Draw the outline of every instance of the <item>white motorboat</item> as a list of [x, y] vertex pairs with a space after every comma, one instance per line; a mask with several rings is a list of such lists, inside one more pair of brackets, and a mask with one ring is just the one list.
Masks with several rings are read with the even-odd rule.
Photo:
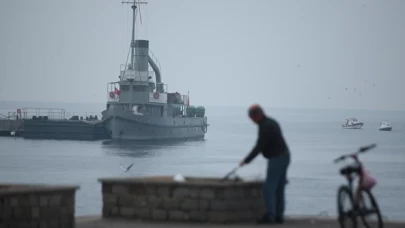
[[390, 123], [386, 122], [381, 122], [379, 130], [382, 131], [391, 131], [392, 129], [392, 125], [391, 127]]
[[346, 123], [342, 125], [342, 128], [347, 129], [361, 129], [364, 124], [361, 122], [359, 122], [357, 118], [350, 118], [348, 119], [347, 119]]

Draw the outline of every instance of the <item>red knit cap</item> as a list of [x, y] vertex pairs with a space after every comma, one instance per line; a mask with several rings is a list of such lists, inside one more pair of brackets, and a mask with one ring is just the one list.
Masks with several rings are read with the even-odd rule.
[[250, 118], [255, 122], [257, 123], [258, 122], [264, 118], [264, 113], [262, 108], [257, 104], [253, 104], [255, 105], [250, 106], [249, 111], [248, 113]]

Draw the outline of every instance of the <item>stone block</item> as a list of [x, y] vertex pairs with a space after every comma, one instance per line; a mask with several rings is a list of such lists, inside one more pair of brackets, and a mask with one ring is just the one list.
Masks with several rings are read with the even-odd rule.
[[120, 215], [124, 217], [134, 217], [135, 215], [135, 209], [131, 207], [120, 207]]
[[249, 210], [250, 208], [250, 202], [247, 202], [243, 200], [241, 200], [227, 199], [229, 200], [219, 201], [222, 205], [223, 206], [215, 205], [220, 209], [218, 210], [235, 211], [240, 211]]
[[39, 204], [39, 197], [36, 195], [32, 195], [29, 197], [30, 205], [33, 206], [38, 206]]
[[61, 200], [60, 205], [63, 206], [67, 206], [74, 205], [75, 201], [74, 203], [75, 197], [74, 192], [70, 192], [72, 193], [67, 193], [63, 194]]
[[214, 211], [221, 211], [226, 210], [226, 208], [225, 201], [221, 200], [215, 200], [211, 201], [210, 205], [210, 209]]
[[136, 208], [135, 211], [135, 217], [143, 219], [150, 219], [151, 217], [151, 210], [147, 208]]
[[0, 214], [0, 221], [4, 220], [8, 220], [8, 219], [12, 218], [12, 212], [11, 207], [7, 206], [9, 205], [4, 205]]
[[157, 190], [157, 194], [158, 196], [163, 198], [170, 197], [171, 195], [171, 188], [166, 186], [161, 186], [163, 187], [158, 187]]
[[46, 219], [44, 220], [49, 220], [54, 218], [58, 218], [60, 213], [59, 209], [58, 208], [44, 207], [40, 207], [40, 216], [41, 220]]
[[106, 193], [108, 194], [103, 194], [102, 199], [103, 197], [103, 204], [113, 205], [117, 205], [118, 203], [118, 199], [117, 195], [111, 194], [110, 194]]
[[127, 186], [120, 184], [114, 184], [112, 187], [112, 193], [115, 194], [127, 194], [129, 193], [128, 188]]
[[186, 213], [182, 211], [178, 210], [171, 210], [173, 211], [168, 211], [168, 216], [169, 220], [178, 221], [183, 221], [185, 219]]
[[166, 220], [167, 218], [167, 211], [163, 210], [155, 209], [152, 212], [152, 219], [157, 220]]
[[198, 210], [199, 206], [199, 201], [195, 199], [185, 199], [181, 204], [181, 209], [184, 210]]
[[200, 189], [198, 188], [190, 188], [189, 191], [189, 197], [195, 199], [200, 197]]
[[37, 206], [35, 206], [31, 208], [31, 217], [36, 219], [37, 218], [41, 217], [40, 216], [40, 208]]
[[39, 204], [41, 207], [45, 207], [48, 206], [48, 201], [49, 201], [47, 196], [42, 195], [42, 196], [39, 197]]
[[138, 208], [147, 207], [148, 207], [148, 202], [146, 197], [142, 197], [138, 196], [134, 198], [133, 202], [133, 206]]
[[181, 201], [180, 199], [167, 198], [164, 198], [163, 201], [163, 208], [170, 210], [177, 209], [181, 208], [180, 207]]
[[[34, 221], [30, 221], [30, 228], [35, 228], [39, 227], [39, 221], [32, 220]], [[68, 227], [71, 228], [73, 227]]]
[[31, 228], [31, 223], [28, 221], [18, 221], [16, 225], [17, 225], [18, 228]]
[[161, 198], [154, 196], [148, 196], [147, 199], [147, 203], [149, 208], [161, 208], [163, 205], [163, 200]]
[[15, 207], [18, 206], [18, 202], [19, 202], [17, 197], [13, 197], [11, 198], [10, 199], [10, 205], [11, 207]]
[[74, 216], [74, 213], [73, 206], [70, 207], [66, 206], [60, 206], [60, 214], [61, 216], [65, 216], [69, 217], [70, 216]]
[[235, 203], [236, 201], [236, 206], [239, 210], [243, 211], [251, 209], [251, 204], [252, 204], [250, 199], [242, 199], [240, 200], [236, 200]]
[[195, 222], [203, 222], [207, 220], [207, 213], [202, 211], [191, 211], [189, 214], [189, 220]]
[[147, 185], [149, 186], [144, 186], [145, 190], [145, 195], [152, 196], [158, 195], [157, 194], [157, 187], [153, 185]]
[[189, 197], [189, 190], [186, 188], [182, 187], [178, 187], [173, 190], [173, 198], [178, 198], [183, 199]]
[[119, 207], [115, 206], [113, 207], [111, 207], [110, 210], [110, 214], [111, 216], [115, 216], [119, 215]]
[[223, 193], [224, 195], [223, 194], [224, 199], [238, 199], [243, 198], [243, 189], [239, 188], [228, 188], [230, 189], [225, 189]]
[[50, 196], [49, 201], [49, 205], [52, 206], [60, 206], [61, 200], [61, 195], [57, 194]]
[[250, 202], [250, 208], [253, 209], [264, 208], [265, 206], [265, 204], [264, 199], [260, 198], [253, 198], [255, 199], [251, 199]]
[[202, 199], [203, 200], [199, 200], [199, 210], [202, 211], [207, 211], [210, 207], [210, 201]]
[[59, 226], [59, 222], [57, 218], [54, 218], [49, 221], [49, 226], [52, 227], [58, 227]]
[[112, 184], [104, 183], [102, 183], [102, 193], [105, 194], [112, 194]]
[[30, 205], [30, 201], [29, 196], [19, 196], [18, 199], [18, 207], [29, 207]]
[[132, 195], [126, 194], [122, 194], [118, 196], [118, 204], [120, 207], [124, 207], [131, 206], [134, 204], [135, 199]]
[[40, 228], [51, 228], [51, 226], [50, 226], [48, 221], [41, 221], [39, 225]]
[[146, 193], [145, 187], [143, 185], [137, 184], [132, 184], [134, 185], [130, 185], [129, 188], [130, 194], [135, 195], [145, 195]]
[[215, 197], [215, 190], [211, 188], [204, 188], [206, 189], [201, 189], [200, 194], [200, 198], [203, 199], [214, 199]]
[[14, 207], [12, 210], [13, 218], [15, 219], [24, 220], [28, 220], [32, 218], [32, 215], [31, 208], [27, 207]]
[[12, 210], [12, 217], [15, 219], [24, 219], [23, 214], [22, 208], [18, 207], [13, 207]]

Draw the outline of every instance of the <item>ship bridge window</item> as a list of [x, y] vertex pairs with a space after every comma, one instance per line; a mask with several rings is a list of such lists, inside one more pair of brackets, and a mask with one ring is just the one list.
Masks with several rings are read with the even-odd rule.
[[144, 86], [140, 86], [136, 85], [134, 86], [133, 87], [133, 91], [138, 92], [145, 92], [146, 91], [146, 87]]
[[120, 88], [121, 91], [129, 91], [129, 87], [130, 89], [129, 85], [121, 85]]

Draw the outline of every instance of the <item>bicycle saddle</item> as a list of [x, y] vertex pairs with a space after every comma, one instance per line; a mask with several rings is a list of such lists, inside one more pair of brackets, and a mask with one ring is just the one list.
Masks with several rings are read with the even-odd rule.
[[340, 169], [340, 174], [343, 175], [348, 175], [354, 173], [359, 174], [361, 172], [361, 168], [359, 166], [353, 165], [348, 165], [350, 166], [346, 166]]

